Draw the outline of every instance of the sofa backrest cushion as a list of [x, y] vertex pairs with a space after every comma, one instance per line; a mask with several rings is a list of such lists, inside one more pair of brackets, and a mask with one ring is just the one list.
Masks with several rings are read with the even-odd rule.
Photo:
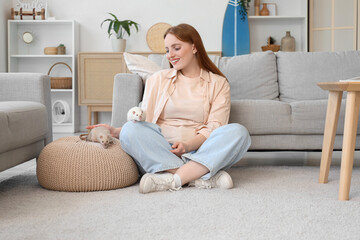
[[219, 68], [225, 75], [230, 83], [231, 91], [231, 100], [250, 99], [262, 99], [269, 100], [278, 99], [279, 95], [276, 66], [276, 57], [272, 51], [268, 51], [266, 52], [262, 52], [231, 57], [222, 57], [219, 61]]
[[355, 77], [360, 75], [360, 51], [345, 51], [341, 52], [278, 52], [276, 55], [280, 96], [280, 101], [291, 102], [301, 100], [310, 100], [327, 99], [329, 93], [317, 86], [317, 82], [332, 82]]

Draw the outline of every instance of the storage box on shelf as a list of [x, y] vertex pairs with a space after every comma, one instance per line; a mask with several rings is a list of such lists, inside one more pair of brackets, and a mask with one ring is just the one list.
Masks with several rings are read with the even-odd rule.
[[[76, 79], [77, 75], [76, 62], [78, 43], [78, 24], [73, 20], [8, 20], [8, 72], [34, 72], [48, 74], [55, 78], [71, 78], [71, 88], [52, 88], [53, 120], [53, 132], [77, 132], [79, 124], [79, 114], [77, 100], [77, 83]], [[66, 53], [61, 55], [53, 54], [45, 54], [44, 49], [50, 47], [56, 47], [62, 44], [66, 47]], [[30, 33], [30, 44], [23, 40], [23, 33]], [[58, 64], [49, 71], [56, 63], [65, 63], [63, 64]]]
[[261, 46], [266, 45], [267, 38], [271, 36], [276, 40], [276, 44], [280, 45], [282, 37], [284, 37], [287, 31], [291, 31], [291, 35], [295, 37], [296, 45], [296, 51], [308, 51], [308, 44], [307, 40], [308, 30], [308, 13], [307, 15], [308, 4], [308, 0], [294, 0], [290, 1], [286, 0], [278, 0], [274, 1], [271, 0], [262, 2], [276, 3], [277, 12], [276, 16], [254, 16], [254, 7], [252, 3], [248, 13], [249, 28], [250, 30], [250, 52], [261, 52]]

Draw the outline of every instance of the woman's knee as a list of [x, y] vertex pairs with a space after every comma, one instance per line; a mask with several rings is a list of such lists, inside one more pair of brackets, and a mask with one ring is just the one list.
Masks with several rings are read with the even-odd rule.
[[231, 135], [232, 138], [242, 142], [251, 142], [251, 140], [250, 135], [247, 129], [247, 128], [240, 124], [236, 123], [232, 123], [232, 124], [225, 125], [228, 126], [227, 133], [227, 134]]
[[121, 142], [124, 141], [128, 141], [128, 139], [132, 139], [135, 135], [136, 136], [141, 133], [141, 124], [136, 123], [138, 122], [127, 121], [122, 127], [119, 138]]

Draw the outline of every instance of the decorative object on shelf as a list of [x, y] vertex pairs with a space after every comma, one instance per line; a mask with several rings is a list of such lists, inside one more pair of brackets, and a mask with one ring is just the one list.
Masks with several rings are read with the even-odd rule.
[[126, 20], [120, 21], [114, 14], [110, 13], [107, 14], [109, 14], [114, 18], [112, 19], [106, 19], [101, 23], [101, 27], [105, 22], [109, 22], [108, 28], [107, 33], [108, 31], [108, 35], [109, 39], [113, 34], [116, 38], [115, 39], [111, 39], [112, 43], [112, 47], [114, 52], [124, 52], [126, 47], [126, 42], [125, 38], [126, 34], [130, 37], [131, 31], [130, 31], [132, 26], [134, 26], [138, 32], [138, 28], [139, 24], [135, 22], [130, 20]]
[[44, 54], [47, 55], [56, 55], [57, 53], [57, 47], [45, 47], [44, 50]]
[[[239, 11], [241, 16], [240, 8], [247, 5], [240, 5], [239, 1], [229, 0], [228, 5], [226, 9], [224, 18], [222, 34], [222, 50], [223, 56], [234, 56], [244, 54], [250, 54], [250, 46], [249, 27], [247, 15], [242, 15], [244, 18], [243, 22], [238, 20], [238, 13]], [[245, 2], [250, 2], [249, 0]]]
[[278, 52], [280, 49], [280, 45], [277, 45], [273, 44], [277, 41], [275, 39], [270, 36], [269, 36], [267, 40], [267, 45], [265, 46], [260, 47], [262, 48], [262, 51], [266, 51], [270, 50], [274, 52]]
[[66, 46], [65, 48], [64, 44], [59, 44], [59, 46], [57, 48], [57, 54], [60, 55], [65, 55], [66, 53]]
[[20, 20], [23, 20], [23, 16], [32, 16], [33, 20], [36, 20], [36, 16], [41, 16], [41, 20], [45, 20], [45, 10], [43, 7], [40, 11], [36, 11], [34, 7], [32, 10], [33, 11], [23, 11], [23, 10], [21, 7], [19, 11], [15, 11], [14, 8], [11, 8], [11, 19], [13, 20], [16, 18], [14, 17], [20, 16]]
[[262, 9], [260, 11], [260, 16], [269, 16], [269, 9], [267, 7], [267, 3], [263, 3], [262, 5]]
[[[51, 82], [51, 88], [54, 89], [71, 89], [72, 87], [72, 77], [50, 77]], [[63, 62], [58, 62], [54, 64], [53, 64], [49, 70], [48, 73], [49, 77], [50, 75], [50, 73], [54, 66], [59, 65], [57, 64], [62, 64], [68, 67], [71, 73], [72, 73], [72, 71], [71, 67], [67, 64]]]
[[254, 4], [255, 10], [255, 14], [253, 15], [257, 16], [260, 16], [260, 0], [255, 0]]
[[290, 31], [286, 31], [286, 35], [281, 39], [281, 51], [294, 52], [296, 48], [295, 47], [295, 39], [292, 35], [291, 37]]
[[22, 40], [27, 44], [29, 44], [33, 42], [34, 38], [33, 34], [30, 32], [24, 32], [22, 36]]
[[276, 3], [267, 3], [267, 7], [269, 11], [269, 16], [277, 16], [277, 7]]
[[35, 0], [31, 1], [27, 0], [17, 0], [17, 4], [16, 2], [15, 8], [11, 8], [11, 19], [14, 20], [14, 19], [19, 17], [20, 20], [23, 20], [23, 16], [31, 16], [33, 20], [36, 20], [36, 18], [40, 18], [41, 20], [45, 20], [47, 17], [47, 3], [43, 1]]
[[[245, 21], [245, 18], [247, 18], [248, 10], [249, 9], [251, 0], [237, 0], [237, 4], [240, 6], [239, 11], [239, 12], [241, 16], [241, 20], [244, 21]], [[231, 1], [234, 2], [235, 4], [235, 1]]]
[[167, 23], [157, 23], [150, 27], [150, 28], [147, 32], [146, 39], [148, 46], [153, 52], [165, 52], [164, 37], [164, 33], [167, 32], [165, 31], [171, 27], [171, 25]]
[[68, 103], [65, 101], [61, 100], [57, 100], [53, 103], [52, 108], [52, 113], [53, 121], [58, 124], [63, 123], [69, 122], [71, 115], [70, 107]]

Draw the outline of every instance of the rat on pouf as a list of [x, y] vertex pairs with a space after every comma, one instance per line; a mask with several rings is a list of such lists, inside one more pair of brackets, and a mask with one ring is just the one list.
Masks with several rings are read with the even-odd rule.
[[186, 184], [200, 188], [233, 188], [232, 177], [225, 171], [242, 158], [250, 146], [251, 142], [248, 130], [243, 126], [236, 123], [228, 124], [230, 112], [230, 86], [225, 76], [208, 57], [200, 36], [194, 27], [187, 24], [180, 24], [168, 29], [164, 35], [166, 55], [171, 68], [154, 73], [146, 82], [143, 99], [141, 107], [146, 114], [145, 121], [137, 122], [129, 121], [120, 128], [115, 128], [106, 124], [101, 124], [87, 127], [92, 128], [100, 126], [107, 127], [114, 137], [119, 137], [123, 150], [133, 157], [143, 175], [139, 185], [140, 194], [168, 190], [172, 191], [181, 189]]

